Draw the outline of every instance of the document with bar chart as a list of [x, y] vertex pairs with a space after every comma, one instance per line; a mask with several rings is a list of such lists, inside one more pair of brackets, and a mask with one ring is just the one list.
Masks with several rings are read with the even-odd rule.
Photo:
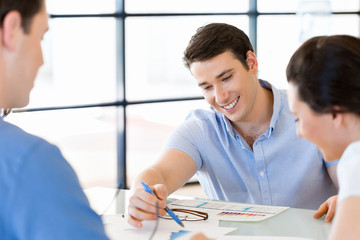
[[167, 205], [171, 208], [182, 208], [189, 209], [206, 212], [209, 214], [209, 218], [215, 218], [219, 220], [238, 221], [244, 221], [248, 222], [261, 221], [276, 215], [289, 208], [287, 207], [272, 206], [262, 205], [244, 204], [240, 203], [232, 202], [205, 200], [176, 200]]

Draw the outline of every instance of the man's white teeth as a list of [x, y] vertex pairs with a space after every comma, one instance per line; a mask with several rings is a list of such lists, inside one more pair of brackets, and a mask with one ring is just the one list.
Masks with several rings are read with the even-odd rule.
[[238, 98], [230, 104], [226, 106], [223, 107], [228, 110], [233, 108], [236, 104], [238, 102]]

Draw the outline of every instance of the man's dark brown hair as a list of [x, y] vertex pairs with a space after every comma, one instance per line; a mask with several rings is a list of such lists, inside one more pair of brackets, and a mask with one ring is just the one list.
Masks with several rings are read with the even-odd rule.
[[230, 51], [243, 65], [248, 71], [249, 69], [246, 60], [247, 53], [250, 49], [253, 53], [254, 52], [253, 48], [247, 35], [241, 30], [234, 26], [228, 24], [220, 23], [212, 23], [201, 27], [198, 29], [195, 35], [193, 35], [184, 53], [183, 59], [186, 67], [189, 68], [191, 64], [195, 62], [208, 60], [214, 57], [227, 51]]

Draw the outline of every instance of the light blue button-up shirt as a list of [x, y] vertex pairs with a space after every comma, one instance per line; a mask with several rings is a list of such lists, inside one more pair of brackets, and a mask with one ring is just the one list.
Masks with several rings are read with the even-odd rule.
[[208, 198], [247, 203], [296, 207], [301, 208], [316, 209], [329, 197], [338, 193], [327, 172], [328, 165], [323, 161], [322, 156], [315, 145], [304, 139], [297, 137], [295, 119], [290, 112], [288, 107], [286, 91], [276, 89], [267, 82], [260, 80], [261, 85], [265, 88], [272, 90], [274, 99], [273, 113], [269, 129], [255, 141], [252, 150], [245, 140], [233, 127], [228, 119], [222, 114], [218, 112], [211, 107], [210, 110], [195, 110], [190, 113], [184, 123], [175, 129], [170, 136], [165, 147], [181, 150], [189, 155], [195, 162], [197, 166], [197, 176]]

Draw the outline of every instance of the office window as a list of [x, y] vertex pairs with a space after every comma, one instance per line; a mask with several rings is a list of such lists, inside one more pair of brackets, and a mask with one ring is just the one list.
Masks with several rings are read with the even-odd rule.
[[358, 12], [360, 9], [360, 1], [354, 0], [331, 0], [332, 11], [337, 12]]
[[270, 0], [272, 1], [264, 0], [257, 0], [258, 12], [267, 12], [265, 13], [274, 12], [296, 12], [300, 4], [304, 3], [315, 4], [329, 4], [331, 8], [331, 11], [336, 12], [358, 12], [360, 9], [360, 2], [356, 0], [289, 0]]
[[127, 180], [130, 184], [133, 179], [140, 171], [154, 163], [159, 157], [163, 149], [163, 147], [169, 135], [174, 128], [184, 121], [188, 113], [192, 110], [201, 108], [206, 109], [209, 105], [203, 100], [198, 100], [194, 101], [176, 102], [171, 102], [151, 104], [141, 104], [128, 107], [127, 138], [128, 153], [127, 156]]
[[259, 0], [257, 1], [258, 11], [261, 12], [296, 12], [298, 1], [290, 0], [274, 0], [270, 1], [266, 0]]
[[31, 99], [29, 107], [41, 107], [85, 104], [114, 101], [116, 98], [116, 54], [115, 31], [115, 20], [111, 18], [56, 18], [50, 20], [49, 25], [50, 29], [43, 42], [44, 58], [45, 65], [40, 69], [34, 90], [31, 95]]
[[[187, 43], [198, 27], [211, 22], [223, 22], [235, 25], [248, 34], [254, 46], [259, 63], [259, 78], [267, 80], [279, 88], [286, 88], [285, 71], [289, 58], [307, 35], [300, 36], [302, 27], [298, 1], [278, 0], [229, 0], [217, 1], [211, 0], [183, 1], [151, 0], [49, 0], [47, 3], [50, 16], [50, 29], [43, 42], [45, 65], [41, 68], [31, 96], [29, 106], [22, 110], [16, 109], [7, 119], [59, 146], [63, 153], [78, 175], [83, 188], [94, 186], [108, 186], [129, 187], [134, 176], [151, 164], [160, 156], [163, 146], [170, 132], [183, 121], [190, 110], [196, 108], [207, 108], [207, 103], [201, 98], [201, 93], [189, 71], [183, 66], [182, 55]], [[327, 23], [326, 28], [313, 28], [311, 34], [347, 34], [359, 36], [360, 22], [360, 2], [352, 0], [309, 0], [306, 2], [322, 2], [330, 3], [330, 10], [324, 15]]]
[[[299, 16], [295, 15], [278, 15], [274, 16], [268, 15], [258, 17], [257, 40], [257, 55], [259, 63], [259, 78], [269, 81], [279, 88], [287, 88], [287, 83], [285, 71], [290, 58], [295, 51], [301, 44], [300, 28], [301, 28]], [[335, 15], [329, 15], [328, 19], [329, 23], [329, 29], [325, 32], [321, 29], [313, 34], [317, 35], [347, 34], [355, 36], [360, 36], [360, 19], [358, 15], [352, 14], [339, 14]]]
[[151, 99], [202, 96], [200, 90], [188, 69], [183, 65], [183, 53], [191, 37], [199, 27], [211, 22], [224, 22], [235, 25], [248, 33], [248, 17], [244, 16], [210, 16], [206, 17], [200, 16], [188, 17], [129, 17], [126, 21], [126, 91], [128, 100], [146, 100]]
[[77, 1], [69, 0], [46, 0], [48, 12], [51, 14], [93, 14], [110, 13], [114, 13], [116, 10], [116, 0], [75, 0]]
[[285, 71], [287, 64], [291, 56], [299, 45], [298, 36], [298, 29], [295, 28], [297, 19], [294, 15], [281, 15], [277, 16], [259, 16], [258, 19], [257, 43], [258, 43], [257, 53], [259, 65], [259, 78], [266, 80], [270, 82], [279, 88], [286, 88], [287, 86]]

